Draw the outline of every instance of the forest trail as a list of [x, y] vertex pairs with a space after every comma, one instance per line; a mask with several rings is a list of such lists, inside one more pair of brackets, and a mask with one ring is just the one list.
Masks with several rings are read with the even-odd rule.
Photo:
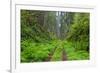
[[[67, 54], [64, 48], [63, 48], [61, 52], [62, 52], [61, 56], [61, 60], [64, 61], [68, 60], [67, 59]], [[47, 61], [51, 61], [54, 54], [57, 48], [56, 47], [49, 53]]]
[[63, 47], [62, 54], [62, 61], [66, 61], [67, 59], [67, 54], [64, 48]]
[[48, 56], [48, 61], [52, 61], [51, 60], [55, 52], [56, 48], [57, 49], [56, 46], [53, 50], [53, 51], [50, 52]]

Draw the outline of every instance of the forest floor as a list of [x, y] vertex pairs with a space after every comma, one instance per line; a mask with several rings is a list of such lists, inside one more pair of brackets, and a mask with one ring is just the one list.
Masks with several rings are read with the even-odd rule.
[[55, 52], [56, 48], [54, 48], [53, 51], [48, 54], [48, 61], [52, 61], [51, 60]]
[[65, 61], [67, 60], [67, 54], [64, 48], [62, 51], [62, 60]]
[[70, 42], [64, 41], [66, 42], [62, 41], [58, 41], [54, 42], [56, 41], [53, 42], [53, 41], [49, 43], [35, 43], [31, 42], [33, 43], [25, 42], [25, 41], [21, 44], [23, 44], [25, 48], [21, 53], [21, 58], [22, 62], [43, 62], [58, 61], [63, 61], [78, 60], [88, 60], [89, 58], [89, 53], [87, 51], [81, 50], [76, 50], [75, 45], [74, 47], [72, 42]]
[[[66, 61], [67, 59], [67, 54], [65, 50], [63, 48], [61, 56], [62, 60], [62, 61]], [[56, 48], [55, 48], [52, 53], [50, 53], [48, 57], [48, 61], [52, 61], [54, 55], [56, 50]], [[58, 52], [58, 54], [59, 54], [59, 53]]]
[[[52, 60], [55, 60], [55, 58], [58, 58], [59, 60], [66, 61], [67, 60], [67, 54], [64, 48], [61, 50], [60, 51], [59, 50], [57, 50], [57, 48], [54, 48], [53, 51], [49, 53], [49, 56], [48, 56], [48, 61], [52, 61]], [[59, 57], [55, 56], [56, 55], [56, 52], [59, 55]], [[60, 53], [57, 52], [57, 51], [59, 51]], [[60, 58], [59, 58], [60, 57]]]

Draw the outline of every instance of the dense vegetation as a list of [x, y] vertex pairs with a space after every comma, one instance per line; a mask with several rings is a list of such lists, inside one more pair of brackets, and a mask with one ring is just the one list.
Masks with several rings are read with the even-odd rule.
[[37, 62], [54, 61], [58, 61], [81, 60], [88, 60], [89, 58], [89, 13], [70, 12], [50, 11], [44, 11], [26, 10], [21, 10], [21, 62]]

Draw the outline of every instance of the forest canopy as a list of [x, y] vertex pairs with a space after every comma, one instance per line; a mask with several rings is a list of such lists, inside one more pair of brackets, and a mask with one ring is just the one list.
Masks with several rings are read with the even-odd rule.
[[79, 12], [71, 12], [53, 11], [47, 11], [25, 10], [21, 10], [21, 14], [20, 18], [21, 22], [21, 56], [21, 62], [38, 62], [55, 61], [62, 61], [79, 60], [88, 60], [89, 58], [89, 25], [90, 15], [89, 13]]

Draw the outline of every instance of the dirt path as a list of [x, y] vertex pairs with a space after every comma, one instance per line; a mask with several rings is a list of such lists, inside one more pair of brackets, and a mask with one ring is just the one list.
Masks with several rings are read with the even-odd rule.
[[[52, 58], [54, 54], [56, 49], [58, 48], [56, 46], [48, 55], [47, 61], [51, 61]], [[64, 48], [63, 47], [62, 52], [61, 58], [63, 58], [60, 60], [65, 61], [67, 60], [67, 54]]]
[[67, 59], [67, 54], [64, 48], [62, 51], [62, 61], [66, 61]]
[[48, 55], [48, 60], [46, 61], [51, 61], [52, 58], [54, 54], [57, 47], [55, 47]]

